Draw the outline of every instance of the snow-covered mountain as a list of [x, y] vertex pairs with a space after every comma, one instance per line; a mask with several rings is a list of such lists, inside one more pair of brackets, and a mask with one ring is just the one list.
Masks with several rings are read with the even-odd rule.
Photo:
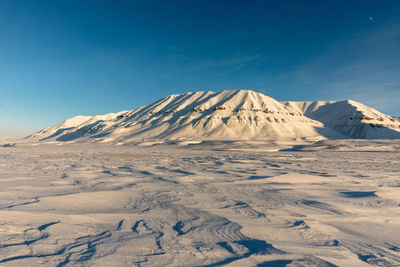
[[85, 141], [108, 142], [137, 142], [153, 140], [278, 140], [301, 138], [317, 139], [332, 138], [400, 138], [400, 122], [398, 118], [386, 115], [372, 108], [351, 100], [338, 102], [330, 101], [298, 102], [279, 102], [268, 96], [249, 90], [228, 90], [220, 92], [204, 91], [169, 96], [153, 103], [130, 111], [124, 111], [97, 116], [78, 116], [71, 118], [56, 126], [44, 129], [28, 137], [27, 140], [36, 141]]
[[77, 139], [97, 133], [103, 126], [97, 125], [103, 122], [112, 121], [120, 115], [126, 113], [126, 111], [122, 111], [117, 113], [111, 113], [103, 115], [89, 116], [83, 116], [79, 115], [71, 118], [58, 125], [52, 127], [46, 128], [32, 135], [27, 137], [28, 140], [40, 140], [38, 141], [50, 140], [67, 141]]
[[229, 90], [216, 93], [211, 91], [195, 92], [169, 96], [151, 104], [133, 110], [99, 116], [80, 116], [74, 117], [59, 125], [45, 129], [28, 137], [28, 140], [53, 141], [87, 141], [91, 140], [105, 142], [113, 141], [120, 142], [138, 141], [159, 139], [168, 140], [245, 140], [256, 139], [261, 140], [301, 138], [336, 138], [341, 136], [334, 131], [325, 127], [322, 123], [304, 116], [301, 110], [295, 110], [263, 94], [248, 90]]
[[384, 138], [400, 138], [400, 119], [396, 117], [386, 115], [376, 110], [361, 103], [351, 100], [345, 101], [313, 101], [299, 102], [295, 101], [283, 102], [282, 103], [296, 111], [301, 113], [310, 118], [322, 122], [327, 127], [329, 127], [346, 136], [353, 138], [381, 139]]

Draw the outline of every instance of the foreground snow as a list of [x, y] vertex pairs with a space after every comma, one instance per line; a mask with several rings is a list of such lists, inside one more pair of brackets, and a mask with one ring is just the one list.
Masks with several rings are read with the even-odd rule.
[[85, 144], [0, 147], [0, 266], [66, 266], [70, 265], [99, 266], [215, 266], [226, 264], [234, 266], [329, 266], [336, 265], [341, 266], [400, 265], [400, 220], [399, 141], [324, 141], [311, 145], [292, 146], [286, 143], [234, 142], [208, 142], [183, 146], [172, 145], [146, 146], [120, 146]]

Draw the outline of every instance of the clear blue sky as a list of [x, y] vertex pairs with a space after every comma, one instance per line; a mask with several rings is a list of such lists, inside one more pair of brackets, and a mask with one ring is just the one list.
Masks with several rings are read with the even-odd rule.
[[167, 0], [96, 1], [84, 0], [0, 0], [0, 134], [15, 133], [26, 134], [61, 122], [74, 115], [94, 115], [136, 108], [171, 94], [200, 90], [253, 89], [280, 100], [342, 100], [350, 98], [372, 106], [391, 115], [400, 116], [400, 1], [370, 0], [344, 1], [248, 0]]

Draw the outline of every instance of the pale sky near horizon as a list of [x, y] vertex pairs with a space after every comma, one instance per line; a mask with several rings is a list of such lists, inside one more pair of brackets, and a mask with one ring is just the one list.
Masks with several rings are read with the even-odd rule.
[[239, 0], [167, 0], [89, 0], [85, 1], [71, 0], [1, 0], [0, 5], [0, 134], [27, 134], [59, 123], [74, 115], [93, 115], [137, 108], [171, 94], [202, 90], [247, 89], [261, 92], [278, 100], [337, 100], [354, 99], [390, 115], [400, 116], [400, 1], [375, 0], [349, 1]]

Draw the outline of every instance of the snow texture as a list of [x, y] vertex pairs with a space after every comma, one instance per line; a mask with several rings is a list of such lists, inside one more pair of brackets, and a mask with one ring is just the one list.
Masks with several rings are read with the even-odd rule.
[[18, 143], [14, 146], [0, 147], [0, 266], [275, 266], [400, 266], [400, 223], [399, 140], [326, 140], [315, 143], [305, 142], [296, 146], [289, 142], [239, 141], [213, 141], [180, 145], [126, 145], [82, 143], [58, 145]]
[[302, 266], [400, 266], [400, 140], [370, 138], [399, 138], [399, 120], [354, 101], [330, 102], [280, 102], [254, 91], [237, 90], [219, 92], [197, 92], [171, 96], [135, 110], [96, 116], [79, 116], [71, 118], [59, 125], [45, 129], [22, 140], [0, 144], [0, 266]]

